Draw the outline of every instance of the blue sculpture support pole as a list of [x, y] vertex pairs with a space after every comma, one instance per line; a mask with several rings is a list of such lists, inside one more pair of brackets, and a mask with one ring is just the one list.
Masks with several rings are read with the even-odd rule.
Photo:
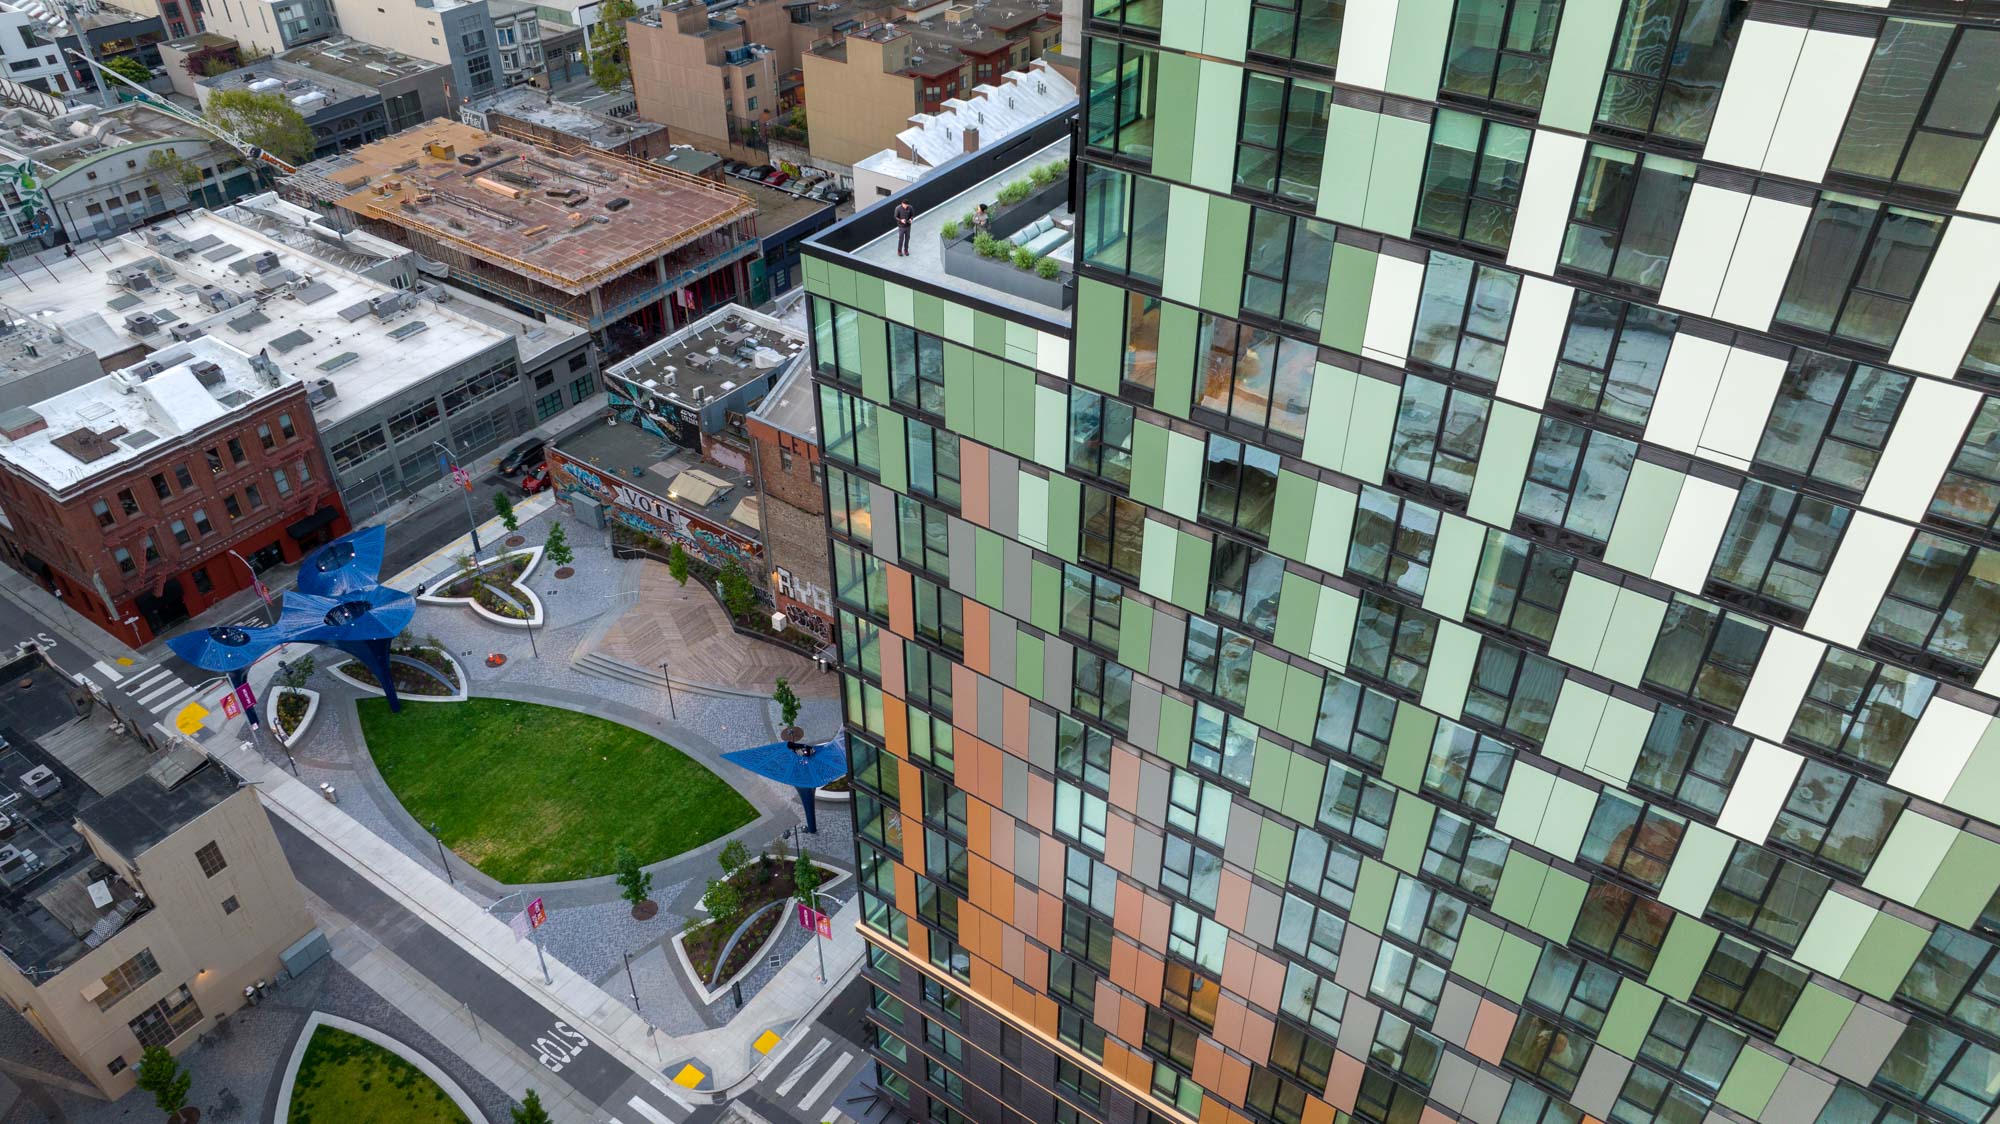
[[805, 819], [804, 833], [816, 834], [816, 788], [800, 786], [796, 790], [800, 797], [804, 809]]
[[390, 642], [387, 638], [338, 644], [335, 646], [355, 657], [374, 674], [393, 713], [400, 713], [400, 701], [395, 688], [391, 671]]

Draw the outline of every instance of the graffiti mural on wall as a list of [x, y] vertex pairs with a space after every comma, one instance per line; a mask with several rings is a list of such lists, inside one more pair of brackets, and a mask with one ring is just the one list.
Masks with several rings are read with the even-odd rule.
[[690, 554], [716, 568], [735, 561], [756, 583], [763, 584], [765, 571], [762, 545], [721, 525], [684, 510], [628, 482], [604, 476], [590, 466], [570, 460], [558, 450], [551, 450], [547, 460], [559, 495], [566, 499], [584, 493], [606, 508], [612, 519], [627, 527], [666, 542], [679, 542]]

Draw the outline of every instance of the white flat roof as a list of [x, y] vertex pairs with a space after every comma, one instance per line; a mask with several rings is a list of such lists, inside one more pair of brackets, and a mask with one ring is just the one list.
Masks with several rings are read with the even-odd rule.
[[216, 338], [202, 337], [162, 350], [147, 360], [7, 415], [8, 424], [17, 428], [39, 417], [44, 427], [13, 440], [0, 436], [0, 458], [59, 493], [85, 481], [150, 456], [239, 413], [255, 408], [259, 401], [299, 388], [300, 380]]
[[519, 336], [523, 353], [536, 353], [578, 329], [510, 318], [491, 306], [456, 308], [458, 293], [445, 303], [362, 276], [245, 225], [203, 210], [173, 222], [81, 247], [74, 258], [57, 258], [0, 278], [0, 302], [53, 325], [77, 328], [72, 337], [89, 343], [103, 356], [141, 344], [155, 351], [196, 330], [253, 355], [263, 350], [282, 370], [311, 384], [327, 378], [338, 396], [314, 405], [315, 417], [327, 427], [420, 383], [438, 371]]

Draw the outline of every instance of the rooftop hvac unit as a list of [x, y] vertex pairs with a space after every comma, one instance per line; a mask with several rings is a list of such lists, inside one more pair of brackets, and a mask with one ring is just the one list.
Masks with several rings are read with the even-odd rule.
[[274, 251], [266, 251], [259, 254], [252, 259], [252, 268], [259, 274], [268, 273], [280, 267], [280, 260]]
[[377, 320], [386, 320], [408, 307], [408, 293], [401, 291], [395, 292], [374, 298], [369, 301], [370, 312]]
[[186, 342], [200, 337], [206, 334], [202, 328], [191, 324], [181, 323], [173, 325], [170, 331], [172, 338], [178, 342]]
[[214, 311], [225, 311], [240, 302], [240, 298], [236, 295], [218, 285], [212, 283], [203, 285], [198, 292], [198, 300], [204, 307]]
[[337, 397], [337, 391], [332, 380], [325, 378], [320, 378], [313, 381], [308, 387], [309, 405], [317, 405], [327, 401], [331, 401]]
[[124, 321], [127, 330], [136, 335], [144, 336], [152, 333], [157, 329], [158, 323], [151, 314], [143, 312], [127, 314]]
[[49, 766], [37, 766], [20, 775], [20, 783], [29, 794], [37, 799], [44, 799], [58, 792], [62, 787], [62, 780]]

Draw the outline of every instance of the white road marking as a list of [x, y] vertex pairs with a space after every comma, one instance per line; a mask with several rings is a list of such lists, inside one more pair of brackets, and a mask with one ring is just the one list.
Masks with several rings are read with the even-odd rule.
[[775, 1090], [777, 1095], [781, 1097], [788, 1095], [791, 1090], [813, 1066], [822, 1054], [826, 1052], [832, 1044], [832, 1039], [823, 1038], [812, 1047], [807, 1055]]
[[114, 684], [123, 680], [124, 676], [111, 665], [103, 661], [98, 661], [93, 664], [94, 669], [103, 675], [109, 682]]
[[839, 1058], [803, 1098], [797, 1102], [797, 1107], [802, 1110], [814, 1103], [825, 1093], [836, 1079], [841, 1076], [846, 1066], [853, 1058], [853, 1053], [843, 1051]]
[[673, 1120], [648, 1104], [636, 1095], [628, 1100], [629, 1108], [652, 1124], [674, 1124]]

